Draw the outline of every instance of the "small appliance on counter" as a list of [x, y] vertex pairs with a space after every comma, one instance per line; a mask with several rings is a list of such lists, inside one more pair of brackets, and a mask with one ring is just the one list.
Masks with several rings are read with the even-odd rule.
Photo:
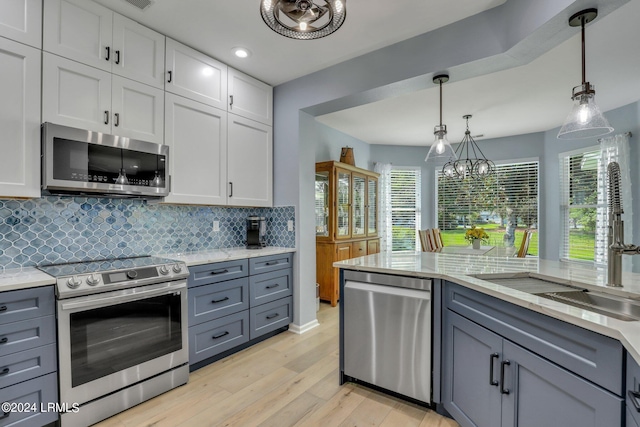
[[246, 249], [260, 249], [266, 246], [265, 235], [266, 237], [266, 221], [264, 217], [252, 216], [246, 218], [246, 226], [247, 230], [246, 233], [247, 237], [246, 242]]

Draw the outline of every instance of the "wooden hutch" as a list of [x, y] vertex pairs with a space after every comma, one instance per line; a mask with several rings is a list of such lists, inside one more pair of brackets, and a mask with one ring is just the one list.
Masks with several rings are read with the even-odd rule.
[[378, 174], [373, 172], [336, 161], [316, 162], [315, 183], [316, 264], [316, 279], [320, 287], [320, 299], [329, 302], [335, 307], [339, 299], [339, 270], [333, 267], [334, 262], [376, 253], [380, 251], [380, 241], [377, 228], [378, 212]]

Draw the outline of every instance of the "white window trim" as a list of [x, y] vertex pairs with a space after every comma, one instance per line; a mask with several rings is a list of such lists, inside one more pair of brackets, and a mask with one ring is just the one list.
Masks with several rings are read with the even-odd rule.
[[[417, 251], [420, 251], [420, 246], [419, 235], [417, 231], [421, 229], [422, 209], [422, 198], [421, 179], [416, 181], [416, 190], [417, 194], [416, 201], [416, 212], [415, 210], [416, 218], [415, 249]], [[395, 170], [403, 170], [416, 171], [420, 173], [420, 178], [422, 175], [422, 168], [418, 166], [407, 166], [393, 165], [392, 163], [391, 169], [391, 173]], [[392, 252], [393, 245], [393, 241], [390, 246]], [[392, 213], [392, 209], [390, 206], [389, 212]]]

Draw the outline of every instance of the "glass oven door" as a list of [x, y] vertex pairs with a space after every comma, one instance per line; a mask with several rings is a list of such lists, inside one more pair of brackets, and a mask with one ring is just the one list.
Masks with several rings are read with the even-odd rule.
[[83, 403], [168, 370], [188, 362], [187, 329], [186, 281], [147, 286], [58, 301], [58, 311], [61, 401], [69, 403]]

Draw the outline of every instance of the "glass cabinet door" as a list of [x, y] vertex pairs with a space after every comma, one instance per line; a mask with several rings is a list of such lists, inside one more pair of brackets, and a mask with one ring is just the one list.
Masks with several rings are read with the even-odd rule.
[[369, 177], [368, 179], [367, 194], [368, 192], [367, 209], [367, 236], [377, 236], [377, 223], [378, 219], [377, 210], [377, 193], [378, 183], [377, 178]]
[[329, 237], [329, 174], [328, 170], [323, 172], [316, 172], [315, 177], [315, 216], [316, 236]]
[[337, 201], [336, 206], [337, 210], [336, 215], [336, 238], [347, 238], [351, 236], [350, 227], [350, 216], [351, 198], [350, 194], [351, 176], [350, 172], [337, 169]]
[[363, 236], [366, 234], [365, 224], [366, 212], [366, 177], [355, 173], [352, 174], [353, 190], [352, 215], [353, 219], [352, 226], [352, 237]]

